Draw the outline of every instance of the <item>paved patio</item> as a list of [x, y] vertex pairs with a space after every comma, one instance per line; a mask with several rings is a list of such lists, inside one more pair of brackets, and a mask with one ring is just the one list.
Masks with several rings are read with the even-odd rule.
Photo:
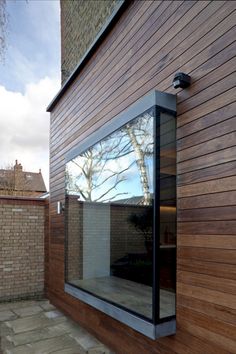
[[50, 353], [59, 354], [112, 354], [112, 352], [100, 342], [77, 324], [63, 314], [46, 300], [38, 301], [23, 301], [8, 303], [0, 303], [0, 324], [1, 344], [0, 353], [5, 354], [46, 354]]

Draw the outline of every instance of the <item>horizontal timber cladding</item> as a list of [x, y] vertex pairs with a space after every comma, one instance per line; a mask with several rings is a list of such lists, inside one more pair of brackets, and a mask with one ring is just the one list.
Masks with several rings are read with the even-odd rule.
[[[122, 354], [148, 354], [152, 353], [171, 354], [225, 354], [236, 353], [236, 170], [236, 97], [235, 93], [236, 79], [236, 1], [133, 1], [128, 7], [91, 58], [52, 110], [51, 115], [51, 143], [50, 268], [49, 291], [51, 301], [56, 304], [86, 327], [116, 352]], [[64, 185], [65, 155], [89, 135], [152, 89], [177, 94], [178, 109], [177, 124], [177, 184], [178, 208], [177, 271], [177, 335], [153, 341], [64, 293], [64, 216], [56, 214], [56, 204], [58, 200], [64, 201]], [[192, 85], [186, 90], [172, 88], [173, 75], [178, 71], [183, 71], [192, 76]]]

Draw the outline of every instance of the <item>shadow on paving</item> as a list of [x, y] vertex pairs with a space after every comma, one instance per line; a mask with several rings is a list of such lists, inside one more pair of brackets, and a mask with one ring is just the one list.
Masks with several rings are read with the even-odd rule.
[[46, 300], [38, 301], [23, 301], [8, 303], [0, 303], [0, 323], [1, 345], [0, 354], [46, 354], [50, 353], [59, 354], [112, 354], [112, 352], [100, 342], [77, 324], [63, 314]]

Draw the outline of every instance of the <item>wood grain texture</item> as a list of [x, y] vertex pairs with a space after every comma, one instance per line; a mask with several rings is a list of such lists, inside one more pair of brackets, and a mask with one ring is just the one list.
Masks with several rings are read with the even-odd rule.
[[[236, 27], [236, 3], [232, 1], [133, 1], [79, 75], [52, 111], [51, 117], [50, 170], [50, 227], [49, 244], [46, 250], [48, 275], [46, 283], [50, 300], [83, 325], [118, 354], [235, 354], [236, 350], [236, 161], [236, 97], [235, 93], [236, 79]], [[65, 155], [88, 136], [140, 98], [153, 89], [177, 94], [178, 109], [177, 126], [177, 194], [178, 198], [177, 277], [177, 334], [173, 336], [153, 341], [117, 321], [64, 293], [64, 216], [56, 214], [56, 202], [64, 200], [64, 187]], [[192, 85], [186, 90], [172, 88], [173, 75], [178, 71], [184, 71], [192, 76]]]

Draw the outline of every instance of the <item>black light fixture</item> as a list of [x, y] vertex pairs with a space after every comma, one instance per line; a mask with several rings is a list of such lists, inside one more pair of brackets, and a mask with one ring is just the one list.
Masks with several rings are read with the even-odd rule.
[[177, 72], [174, 77], [173, 82], [173, 86], [175, 89], [180, 88], [186, 88], [190, 86], [191, 82], [191, 77], [188, 75], [182, 72]]

